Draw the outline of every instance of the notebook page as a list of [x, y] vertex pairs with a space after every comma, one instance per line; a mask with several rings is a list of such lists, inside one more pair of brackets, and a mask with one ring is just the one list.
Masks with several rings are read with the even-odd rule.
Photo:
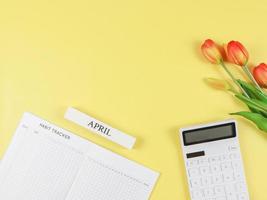
[[[134, 200], [141, 199], [147, 199], [149, 195], [149, 186], [144, 183], [137, 180], [135, 178], [109, 167], [90, 158], [87, 158], [84, 162], [82, 167], [77, 177], [69, 194], [67, 200], [78, 200], [97, 199], [99, 200], [116, 199]], [[93, 181], [87, 181], [91, 179]], [[93, 171], [95, 173], [90, 173]]]
[[11, 200], [62, 200], [88, 199], [93, 200], [121, 200], [144, 200], [148, 199], [159, 175], [159, 174], [138, 164], [109, 151], [54, 125], [31, 114], [26, 113], [17, 129], [9, 148], [0, 165], [0, 199]]

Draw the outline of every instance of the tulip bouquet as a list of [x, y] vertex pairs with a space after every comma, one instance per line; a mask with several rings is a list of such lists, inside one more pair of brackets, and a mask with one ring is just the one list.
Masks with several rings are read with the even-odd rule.
[[[267, 133], [267, 94], [264, 88], [267, 88], [267, 64], [262, 63], [255, 67], [251, 71], [248, 66], [249, 56], [248, 52], [244, 46], [240, 42], [236, 41], [231, 41], [226, 45], [220, 46], [210, 39], [208, 39], [202, 44], [201, 49], [203, 54], [210, 62], [221, 66], [229, 76], [233, 82], [211, 78], [206, 79], [207, 83], [214, 87], [228, 91], [241, 101], [247, 105], [249, 111], [245, 111], [230, 113], [232, 115], [238, 115], [243, 117], [255, 123], [258, 128], [263, 131]], [[232, 63], [236, 65], [241, 66], [247, 78], [247, 81], [245, 80], [236, 79], [229, 69], [226, 63]]]

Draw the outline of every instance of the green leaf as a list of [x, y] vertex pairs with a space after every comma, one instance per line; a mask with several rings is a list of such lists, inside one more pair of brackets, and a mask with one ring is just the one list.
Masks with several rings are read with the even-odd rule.
[[255, 123], [258, 128], [263, 131], [267, 133], [267, 118], [266, 118], [260, 114], [256, 113], [249, 112], [245, 111], [240, 111], [242, 112], [230, 113], [232, 115], [238, 115], [243, 117]]
[[256, 106], [252, 104], [248, 105], [248, 107], [249, 108], [251, 112], [260, 114], [264, 116], [265, 117], [267, 117], [267, 112]]
[[257, 92], [253, 89], [257, 89], [255, 88], [254, 87], [254, 86], [246, 82], [239, 79], [237, 81], [240, 85], [246, 92], [249, 96], [251, 98], [257, 98], [257, 95], [255, 93]]
[[267, 95], [263, 93], [257, 88], [254, 85], [241, 80], [237, 80], [237, 81], [240, 85], [246, 92], [251, 98], [257, 99], [262, 101], [266, 103], [267, 103]]
[[236, 97], [243, 102], [249, 107], [256, 108], [259, 110], [263, 111], [267, 113], [267, 104], [256, 99], [250, 99], [240, 94], [236, 94], [235, 97]]
[[266, 108], [267, 110], [267, 103], [261, 100], [256, 99], [252, 99], [252, 101], [253, 101], [262, 107]]
[[247, 105], [251, 112], [260, 114], [264, 116], [265, 117], [267, 117], [267, 104], [259, 100], [255, 99], [250, 99], [242, 95], [238, 94], [236, 94], [235, 97], [236, 97]]

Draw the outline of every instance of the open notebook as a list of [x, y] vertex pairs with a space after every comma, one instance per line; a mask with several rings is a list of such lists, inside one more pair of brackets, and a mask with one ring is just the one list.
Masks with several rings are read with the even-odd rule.
[[0, 199], [7, 200], [147, 200], [149, 197], [159, 175], [159, 174], [138, 164], [105, 149], [35, 116], [26, 112], [18, 127], [11, 143], [0, 165]]

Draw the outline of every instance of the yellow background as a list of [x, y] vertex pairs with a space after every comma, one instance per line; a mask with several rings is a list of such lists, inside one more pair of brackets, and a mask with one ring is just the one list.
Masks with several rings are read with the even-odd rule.
[[[62, 1], [52, 0], [40, 1], [32, 0], [14, 1], [10, 0], [0, 2], [0, 148], [2, 156], [24, 111], [29, 111], [87, 138], [92, 141], [160, 172], [161, 176], [151, 197], [152, 200], [166, 200], [189, 199], [183, 162], [177, 131], [181, 127], [186, 125], [226, 119], [230, 117], [227, 113], [246, 109], [245, 106], [224, 92], [213, 90], [203, 82], [203, 77], [227, 78], [222, 68], [205, 62], [199, 51], [199, 45], [205, 38], [212, 38], [221, 43], [233, 39], [242, 41], [250, 52], [254, 64], [267, 60], [267, 43], [266, 30], [267, 6], [266, 1], [255, 0], [251, 1], [231, 0], [219, 1], [209, 0], [205, 1], [183, 0], [96, 0], [88, 0]], [[266, 200], [267, 158], [267, 137], [246, 120], [237, 117], [239, 124], [240, 140], [251, 198], [255, 200]], [[63, 119], [63, 114], [68, 106], [73, 106], [93, 116], [137, 137], [137, 146], [132, 150], [126, 150]]]

